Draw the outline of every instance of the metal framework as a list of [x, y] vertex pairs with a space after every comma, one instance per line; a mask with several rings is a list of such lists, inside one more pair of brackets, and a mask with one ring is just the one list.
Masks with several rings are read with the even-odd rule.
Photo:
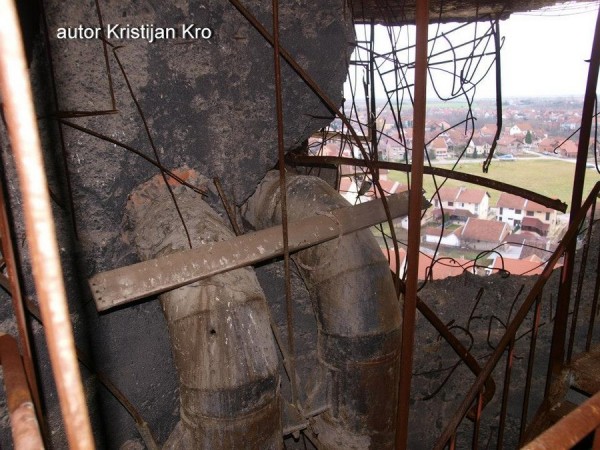
[[[423, 173], [466, 178], [462, 175], [424, 166], [425, 151], [414, 151], [412, 165], [378, 161], [377, 119], [374, 87], [376, 71], [382, 76], [393, 75], [397, 84], [387, 91], [389, 104], [400, 105], [400, 96], [409, 96], [414, 106], [413, 149], [425, 149], [426, 72], [435, 66], [428, 51], [428, 1], [420, 0], [416, 3], [417, 38], [414, 64], [400, 64], [396, 47], [382, 59], [392, 63], [392, 70], [377, 65], [374, 56], [372, 20], [367, 68], [370, 80], [370, 113], [367, 138], [361, 138], [357, 129], [363, 126], [352, 120], [355, 110], [345, 115], [279, 43], [278, 2], [273, 0], [273, 23], [271, 33], [237, 0], [229, 0], [273, 48], [277, 97], [277, 114], [281, 183], [285, 185], [285, 176], [282, 121], [280, 59], [287, 62], [343, 124], [343, 134], [359, 149], [362, 159], [329, 158], [288, 156], [288, 161], [301, 165], [329, 164], [363, 166], [375, 186], [379, 201], [333, 212], [332, 217], [322, 216], [295, 223], [286, 223], [286, 203], [282, 201], [283, 226], [247, 235], [203, 249], [190, 250], [177, 255], [98, 275], [90, 281], [100, 311], [186, 284], [202, 278], [284, 254], [288, 281], [290, 253], [387, 220], [390, 226], [391, 241], [397, 255], [399, 242], [395, 235], [392, 219], [408, 212], [409, 224], [407, 253], [408, 272], [395, 274], [398, 293], [404, 295], [404, 318], [401, 385], [399, 398], [397, 448], [407, 448], [416, 310], [422, 312], [477, 377], [437, 441], [436, 448], [455, 448], [464, 435], [465, 417], [473, 421], [471, 441], [474, 449], [479, 445], [481, 416], [497, 390], [492, 374], [504, 356], [506, 362], [496, 446], [502, 449], [508, 404], [515, 381], [512, 373], [515, 345], [526, 317], [532, 317], [532, 324], [520, 420], [520, 437], [525, 440], [529, 421], [531, 380], [539, 328], [542, 290], [560, 259], [564, 258], [546, 392], [548, 399], [551, 387], [571, 360], [574, 347], [591, 350], [600, 288], [599, 265], [596, 272], [594, 296], [590, 303], [581, 302], [581, 287], [597, 222], [595, 212], [600, 183], [596, 184], [587, 200], [582, 203], [583, 176], [592, 121], [600, 58], [600, 19], [597, 26], [583, 114], [579, 156], [576, 167], [570, 226], [565, 236], [513, 317], [499, 343], [482, 367], [450, 330], [418, 296], [418, 269]], [[0, 9], [10, 12], [0, 16], [0, 79], [10, 135], [19, 172], [36, 285], [66, 428], [71, 448], [93, 448], [93, 442], [65, 298], [52, 218], [29, 89], [23, 81], [27, 79], [23, 53], [16, 28], [16, 17], [10, 1], [0, 0]], [[598, 413], [588, 413], [589, 422], [579, 429], [572, 425], [598, 404], [598, 395], [526, 448], [543, 448], [539, 442], [573, 444], [600, 425]], [[10, 279], [25, 357], [25, 370], [37, 406], [37, 391], [24, 318], [24, 306], [19, 300], [15, 259], [4, 240], [3, 254], [8, 263]], [[387, 197], [379, 182], [379, 167], [410, 171], [411, 196]], [[511, 186], [466, 176], [469, 181], [511, 192], [563, 211], [566, 204]], [[575, 243], [586, 225], [585, 244], [575, 296], [570, 295], [575, 265]], [[491, 20], [491, 34], [473, 39], [474, 50], [485, 39], [495, 38], [495, 48], [499, 51], [497, 23]], [[289, 281], [286, 288], [288, 329], [293, 330]], [[585, 307], [590, 309], [589, 322], [580, 326], [578, 313]], [[151, 435], [144, 422], [131, 407], [142, 432]], [[577, 342], [577, 330], [586, 327], [584, 343]], [[293, 333], [289, 332], [288, 350], [294, 359]], [[487, 52], [486, 48], [471, 52], [471, 60], [477, 55], [482, 58]], [[414, 82], [407, 81], [406, 70], [414, 67]], [[258, 253], [257, 242], [268, 244], [272, 247]], [[203, 260], [204, 267], [192, 267], [207, 253], [212, 256]], [[458, 89], [470, 102], [467, 85]], [[8, 226], [3, 222], [3, 237], [8, 237]], [[569, 332], [568, 316], [574, 310]], [[173, 175], [161, 167], [164, 177]], [[307, 229], [317, 237], [309, 239]], [[405, 144], [403, 137], [398, 135], [397, 141]], [[159, 278], [160, 285], [148, 282]], [[226, 255], [228, 263], [220, 263]]]

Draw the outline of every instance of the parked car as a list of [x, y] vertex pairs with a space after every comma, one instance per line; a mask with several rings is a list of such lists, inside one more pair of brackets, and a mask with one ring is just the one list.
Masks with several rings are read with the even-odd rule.
[[513, 161], [517, 159], [511, 154], [505, 154], [507, 155], [502, 155], [497, 158], [500, 160]]

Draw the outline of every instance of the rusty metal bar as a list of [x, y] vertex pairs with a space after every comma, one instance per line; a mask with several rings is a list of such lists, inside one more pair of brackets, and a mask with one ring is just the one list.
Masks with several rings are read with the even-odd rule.
[[576, 238], [579, 226], [584, 219], [587, 211], [600, 191], [600, 181], [593, 188], [587, 200], [577, 213], [574, 221], [572, 221], [566, 233], [554, 253], [550, 257], [545, 267], [511, 322], [507, 327], [506, 331], [496, 348], [483, 367], [481, 372], [467, 393], [456, 412], [436, 442], [434, 449], [441, 449], [447, 443], [469, 409], [475, 398], [501, 357], [510, 342], [514, 339], [519, 328], [537, 297], [539, 296], [543, 287], [551, 275], [556, 264], [565, 251], [566, 247]]
[[513, 338], [509, 344], [505, 371], [505, 375], [502, 396], [500, 418], [498, 433], [497, 446], [495, 447], [499, 450], [503, 450], [503, 442], [507, 411], [509, 394], [510, 394], [510, 386], [513, 363], [515, 338]]
[[[281, 225], [271, 228], [243, 235], [232, 239], [208, 244], [128, 266], [97, 274], [89, 280], [97, 309], [101, 311], [186, 285], [207, 277], [283, 255], [283, 246]], [[331, 212], [332, 216], [319, 215], [290, 223], [289, 244], [290, 252], [297, 251], [379, 223], [387, 219], [381, 199], [358, 205], [338, 209]], [[408, 209], [408, 197], [407, 192], [388, 197], [388, 202], [392, 217], [406, 216]], [[429, 204], [423, 200], [423, 207]]]
[[575, 340], [575, 335], [579, 313], [582, 291], [586, 270], [593, 227], [594, 219], [594, 208], [590, 208], [590, 217], [584, 246], [582, 252], [579, 268], [577, 284], [574, 301], [571, 324], [566, 357], [566, 364], [571, 362]]
[[411, 175], [411, 186], [409, 197], [407, 264], [408, 269], [407, 273], [403, 309], [402, 339], [400, 365], [400, 380], [398, 398], [396, 440], [396, 449], [406, 449], [408, 438], [408, 425], [413, 359], [414, 336], [416, 317], [421, 220], [421, 203], [425, 146], [426, 99], [427, 76], [428, 30], [429, 19], [428, 0], [416, 0], [416, 23], [415, 82], [413, 120], [413, 145]]
[[[554, 425], [524, 447], [523, 450], [543, 450], [547, 449], [558, 450], [569, 449], [579, 442], [589, 434], [598, 428], [600, 424], [600, 393], [596, 393], [593, 397], [589, 399], [573, 411], [561, 419]], [[596, 430], [596, 437], [598, 433]]]
[[16, 340], [8, 334], [0, 333], [0, 362], [2, 366], [7, 404], [10, 417], [13, 441], [16, 449], [43, 449], [44, 446], [29, 388]]
[[12, 301], [21, 346], [23, 353], [23, 363], [27, 377], [39, 423], [44, 426], [42, 414], [42, 408], [31, 346], [30, 338], [20, 284], [16, 258], [13, 246], [9, 222], [6, 208], [4, 190], [0, 181], [0, 232], [2, 253], [6, 267], [8, 278], [8, 286]]
[[71, 449], [93, 449], [94, 445], [85, 397], [75, 354], [75, 348], [62, 273], [41, 150], [28, 75], [16, 11], [13, 2], [9, 0], [0, 0], [0, 91], [6, 107], [6, 120], [22, 193], [26, 235], [31, 254], [32, 271], [43, 318], [46, 324], [45, 333], [68, 441]]
[[[423, 169], [423, 173], [462, 181], [490, 188], [496, 190], [510, 193], [562, 212], [566, 212], [568, 205], [560, 200], [547, 197], [535, 192], [484, 177], [426, 165]], [[367, 165], [364, 160], [346, 157], [324, 156], [309, 156], [289, 153], [286, 158], [288, 163], [296, 165], [320, 165], [329, 164], [337, 166], [342, 165], [363, 166]], [[403, 163], [383, 161], [370, 162], [370, 164], [382, 169], [394, 170], [407, 172], [412, 170], [412, 165]]]
[[[460, 358], [464, 361], [467, 366], [475, 376], [479, 375], [481, 368], [477, 361], [464, 345], [460, 341], [448, 328], [440, 318], [430, 309], [428, 305], [417, 296], [417, 307], [419, 311], [431, 324], [440, 334], [453, 349]], [[491, 377], [486, 381], [483, 393], [483, 400], [482, 407], [488, 404], [494, 396], [495, 390], [495, 383]], [[478, 414], [476, 410], [472, 411], [475, 421]]]
[[[133, 419], [138, 430], [148, 450], [160, 450], [153, 435], [147, 423], [131, 402], [109, 377], [102, 372], [96, 370], [91, 358], [83, 351], [76, 346], [76, 352], [79, 362], [96, 377], [99, 383], [120, 403]], [[28, 298], [24, 301], [29, 314], [42, 326], [44, 326], [38, 306]]]
[[[596, 274], [595, 285], [590, 316], [587, 335], [586, 339], [586, 343], [585, 350], [588, 351], [590, 350], [593, 335], [593, 331], [596, 319], [599, 297], [600, 299], [600, 249], [598, 249], [598, 255], [596, 269]], [[596, 208], [597, 201], [594, 201], [592, 208]]]
[[278, 0], [272, 0], [273, 57], [274, 61], [275, 96], [277, 128], [278, 159], [281, 211], [282, 224], [281, 225], [284, 262], [284, 267], [286, 310], [287, 339], [290, 370], [291, 401], [294, 406], [298, 407], [298, 400], [296, 370], [296, 357], [293, 320], [293, 306], [291, 284], [289, 233], [287, 202], [286, 174], [285, 159], [282, 92], [279, 28], [279, 5]]
[[483, 394], [484, 393], [480, 392], [477, 400], [476, 407], [476, 411], [474, 424], [474, 428], [472, 442], [472, 450], [478, 450], [478, 445], [480, 430], [481, 415], [483, 407]]
[[[573, 222], [580, 209], [585, 176], [588, 149], [592, 123], [600, 63], [600, 9], [598, 13], [593, 43], [583, 108], [582, 117], [574, 179], [571, 204], [570, 223]], [[559, 373], [564, 359], [568, 315], [576, 247], [574, 240], [566, 250], [560, 282], [550, 355], [550, 359], [548, 371], [547, 392], [553, 377]]]
[[532, 334], [530, 342], [530, 346], [525, 384], [519, 436], [519, 442], [522, 442], [524, 432], [528, 417], [529, 403], [531, 383], [533, 372], [533, 367], [535, 356], [536, 344], [539, 331], [539, 327], [541, 312], [541, 300], [542, 296], [541, 294], [537, 297], [534, 317], [534, 321], [531, 332]]

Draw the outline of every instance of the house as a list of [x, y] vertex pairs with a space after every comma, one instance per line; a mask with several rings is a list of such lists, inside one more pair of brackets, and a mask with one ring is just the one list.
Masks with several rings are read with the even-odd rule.
[[448, 157], [448, 147], [445, 140], [440, 137], [436, 138], [426, 146], [428, 152], [432, 152], [436, 158], [440, 159], [444, 159]]
[[574, 158], [577, 156], [578, 148], [577, 144], [571, 140], [568, 140], [561, 144], [557, 151], [561, 156], [568, 158]]
[[495, 137], [495, 136], [497, 129], [497, 125], [495, 124], [484, 124], [480, 129], [479, 133], [481, 137]]
[[526, 259], [507, 259], [496, 255], [492, 267], [491, 273], [494, 273], [502, 271], [507, 272], [513, 275], [527, 275], [529, 276], [541, 274], [547, 262], [535, 255], [534, 255]]
[[[434, 280], [438, 280], [461, 275], [466, 271], [474, 273], [474, 265], [473, 261], [468, 260], [461, 258], [455, 258], [443, 257], [433, 260], [431, 256], [423, 254], [419, 254], [419, 260], [418, 279], [423, 280], [427, 279]], [[382, 251], [389, 261], [390, 269], [396, 273], [396, 252], [392, 249], [382, 249]], [[406, 251], [402, 246], [399, 250], [400, 274], [403, 273], [406, 267]]]
[[[527, 227], [539, 228], [537, 229], [546, 232], [539, 232], [534, 229], [529, 231], [534, 231], [543, 236], [547, 235], [548, 227], [558, 223], [558, 212], [555, 210], [544, 206], [533, 201], [527, 200], [524, 208], [526, 218], [531, 219], [527, 221]], [[525, 223], [523, 223], [524, 227]]]
[[514, 154], [520, 151], [522, 146], [523, 146], [522, 141], [514, 137], [508, 136], [504, 136], [499, 139], [497, 143], [497, 147], [499, 152], [508, 153]]
[[520, 228], [524, 213], [526, 202], [526, 200], [520, 197], [506, 193], [501, 193], [496, 205], [496, 220], [502, 222], [509, 224], [512, 228]]
[[[369, 176], [358, 175], [354, 176], [345, 176], [341, 178], [340, 183], [339, 191], [342, 196], [352, 204], [359, 204], [381, 197]], [[379, 183], [385, 194], [390, 195], [408, 190], [408, 186], [399, 182], [380, 177]]]
[[[535, 232], [542, 236], [547, 236], [550, 226], [557, 224], [558, 218], [558, 212], [532, 201], [524, 199], [515, 195], [507, 193], [502, 193], [499, 198], [496, 207], [496, 219], [509, 224], [513, 227]], [[525, 218], [529, 219], [524, 222]]]
[[438, 219], [442, 219], [442, 210], [446, 219], [462, 222], [466, 222], [468, 218], [473, 217], [483, 219], [487, 219], [489, 212], [489, 202], [490, 196], [485, 190], [460, 187], [442, 187], [433, 198], [434, 212], [433, 210], [434, 218]]
[[542, 139], [538, 144], [538, 150], [544, 153], [553, 153], [554, 151], [564, 139], [562, 138], [550, 137], [549, 137]]
[[510, 126], [509, 132], [510, 136], [524, 137], [527, 133], [528, 131], [533, 134], [533, 128], [531, 124], [527, 123], [519, 123], [521, 124], [516, 124], [511, 127]]
[[505, 241], [505, 245], [502, 252], [500, 252], [505, 258], [520, 259], [524, 259], [536, 254], [541, 258], [547, 258], [552, 252], [550, 241], [534, 232], [528, 231], [521, 231], [518, 233], [514, 233], [508, 236]]
[[442, 227], [427, 227], [423, 233], [425, 242], [437, 244], [439, 241], [440, 245], [452, 247], [460, 247], [461, 243], [460, 235], [463, 227], [454, 228]]
[[466, 247], [478, 250], [489, 250], [500, 246], [511, 231], [509, 226], [505, 223], [492, 220], [487, 220], [475, 218], [468, 219], [461, 232], [461, 240], [463, 247]]

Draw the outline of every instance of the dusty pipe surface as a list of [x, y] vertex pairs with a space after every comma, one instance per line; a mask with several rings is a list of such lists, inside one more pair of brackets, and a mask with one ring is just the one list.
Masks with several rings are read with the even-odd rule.
[[[328, 449], [392, 449], [394, 445], [397, 393], [399, 370], [399, 353], [401, 341], [401, 305], [396, 296], [387, 261], [369, 230], [362, 230], [296, 253], [295, 260], [315, 302], [315, 312], [319, 326], [318, 347], [320, 361], [330, 372], [332, 379], [329, 395], [330, 409], [313, 420], [312, 427], [320, 442]], [[288, 215], [291, 222], [315, 214], [326, 214], [331, 210], [349, 204], [323, 180], [314, 177], [288, 175]], [[277, 172], [270, 172], [244, 207], [244, 218], [258, 230], [281, 222], [279, 183]]]
[[[266, 300], [252, 269], [244, 268], [217, 275], [161, 295], [160, 300], [167, 320], [175, 362], [179, 375], [181, 420], [165, 445], [166, 449], [196, 448], [201, 449], [280, 449], [282, 445], [277, 354], [270, 329]], [[160, 176], [141, 185], [130, 196], [127, 208], [130, 236], [141, 258], [147, 259], [189, 248], [188, 240], [169, 192]], [[173, 186], [173, 193], [189, 231], [192, 245], [230, 239], [234, 236], [214, 211], [202, 199], [200, 195], [181, 186]], [[185, 177], [195, 177], [194, 171], [188, 171]]]

